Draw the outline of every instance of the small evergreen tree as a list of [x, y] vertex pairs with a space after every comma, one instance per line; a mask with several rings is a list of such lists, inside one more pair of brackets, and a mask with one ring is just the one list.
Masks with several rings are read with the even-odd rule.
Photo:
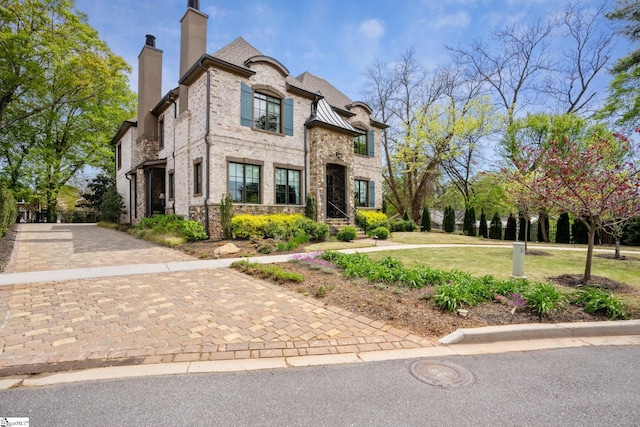
[[120, 217], [125, 207], [122, 197], [118, 192], [114, 185], [106, 189], [103, 193], [101, 202], [99, 207], [100, 209], [100, 219], [107, 222], [118, 223], [120, 222]]
[[467, 211], [468, 221], [467, 235], [471, 236], [475, 236], [478, 234], [477, 233], [475, 209], [472, 205]]
[[306, 217], [314, 221], [316, 221], [316, 200], [315, 196], [311, 193], [308, 193], [307, 196], [306, 200], [305, 213], [305, 217]]
[[450, 206], [445, 207], [444, 218], [444, 231], [450, 233], [454, 232], [455, 230], [455, 213], [454, 209]]
[[557, 222], [556, 229], [556, 243], [565, 243], [567, 244], [571, 242], [570, 235], [570, 224], [569, 217], [568, 213], [561, 213]]
[[220, 205], [220, 221], [223, 233], [224, 239], [232, 239], [232, 229], [233, 207], [233, 200], [231, 194], [227, 193], [221, 200]]
[[407, 211], [405, 211], [402, 217], [402, 220], [405, 221], [409, 221], [409, 219], [410, 219]]
[[624, 231], [623, 244], [633, 246], [640, 246], [640, 217], [630, 220], [626, 225]]
[[426, 232], [430, 232], [431, 230], [431, 219], [430, 212], [427, 206], [425, 206], [423, 210], [421, 221], [421, 231]]
[[493, 239], [502, 240], [502, 222], [500, 217], [498, 213], [495, 213], [491, 222], [490, 227], [489, 234], [489, 238]]
[[469, 218], [470, 211], [468, 207], [466, 207], [465, 210], [463, 221], [463, 233], [464, 235], [468, 235], [470, 226], [470, 216]]
[[383, 214], [387, 215], [387, 210], [388, 208], [386, 199], [383, 198], [382, 205], [382, 210], [381, 208]]
[[527, 234], [527, 241], [531, 241], [531, 221], [526, 222], [524, 216], [521, 215], [519, 218], [518, 240], [523, 241], [525, 241], [525, 230]]
[[517, 222], [514, 215], [510, 214], [508, 218], [504, 236], [504, 240], [506, 240], [515, 241], [517, 236]]
[[486, 215], [483, 209], [481, 212], [481, 214], [479, 228], [479, 235], [485, 238], [488, 238], [488, 230], [486, 216]]

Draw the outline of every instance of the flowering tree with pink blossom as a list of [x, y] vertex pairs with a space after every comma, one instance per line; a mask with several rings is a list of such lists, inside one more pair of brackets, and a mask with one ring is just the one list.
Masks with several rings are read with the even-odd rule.
[[[551, 138], [536, 145], [521, 146], [524, 155], [512, 157], [515, 168], [514, 179], [530, 191], [532, 199], [539, 199], [548, 205], [561, 211], [571, 213], [585, 225], [588, 233], [588, 244], [587, 257], [583, 279], [585, 283], [591, 280], [592, 259], [596, 229], [604, 223], [610, 226], [618, 224], [640, 215], [640, 164], [636, 156], [637, 148], [633, 142], [623, 135], [611, 133], [601, 125], [585, 126], [581, 132], [573, 132], [569, 135], [561, 132], [550, 132]], [[580, 120], [569, 116], [566, 120], [579, 122]]]

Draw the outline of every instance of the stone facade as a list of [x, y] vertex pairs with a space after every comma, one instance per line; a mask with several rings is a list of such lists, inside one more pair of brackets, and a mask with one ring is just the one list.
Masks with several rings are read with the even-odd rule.
[[[370, 110], [365, 104], [353, 102], [324, 80], [306, 73], [294, 79], [277, 60], [265, 57], [242, 39], [237, 39], [213, 55], [205, 55], [181, 78], [180, 91], [172, 91], [157, 101], [157, 105], [152, 111], [156, 122], [162, 128], [163, 146], [156, 140], [136, 138], [134, 126], [117, 134], [113, 142], [127, 147], [122, 156], [128, 157], [116, 174], [118, 188], [127, 202], [126, 221], [135, 223], [152, 212], [147, 207], [158, 207], [160, 192], [156, 187], [158, 171], [164, 171], [162, 199], [165, 213], [174, 213], [205, 223], [211, 239], [222, 238], [219, 216], [219, 202], [230, 190], [229, 163], [259, 167], [259, 203], [244, 203], [234, 200], [234, 212], [258, 214], [283, 212], [288, 213], [303, 213], [308, 192], [314, 194], [317, 201], [318, 221], [328, 220], [328, 192], [340, 194], [341, 210], [352, 224], [355, 216], [354, 178], [370, 182], [374, 193], [369, 195], [373, 209], [382, 205], [381, 133], [385, 126], [372, 119]], [[253, 119], [244, 116], [255, 111], [255, 93], [265, 94], [279, 101], [281, 128], [274, 132], [252, 127]], [[300, 172], [300, 204], [276, 204], [276, 168]], [[332, 107], [335, 123], [323, 123], [313, 114], [321, 97]], [[354, 154], [354, 136], [359, 132], [367, 132], [368, 155]], [[338, 182], [331, 177], [333, 186], [328, 190], [328, 174], [337, 174]], [[182, 105], [178, 92], [183, 94], [188, 91], [188, 99]], [[150, 185], [147, 181], [151, 170], [155, 174]], [[248, 89], [252, 98], [245, 98]], [[189, 25], [189, 20], [183, 20], [183, 25]], [[205, 219], [205, 206], [209, 208]]]

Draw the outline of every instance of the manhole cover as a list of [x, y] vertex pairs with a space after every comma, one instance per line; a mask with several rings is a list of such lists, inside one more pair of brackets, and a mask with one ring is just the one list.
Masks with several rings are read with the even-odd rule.
[[428, 384], [444, 388], [454, 388], [465, 387], [471, 385], [475, 379], [472, 373], [466, 369], [462, 367], [452, 363], [433, 360], [416, 361], [411, 365], [410, 370], [413, 376], [419, 380]]

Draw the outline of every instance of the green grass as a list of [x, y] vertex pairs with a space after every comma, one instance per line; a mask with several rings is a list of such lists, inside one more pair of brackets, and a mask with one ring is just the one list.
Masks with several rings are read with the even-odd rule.
[[349, 242], [345, 242], [335, 241], [333, 242], [325, 242], [317, 243], [309, 245], [304, 248], [306, 252], [327, 251], [333, 250], [352, 249], [358, 248], [369, 247], [373, 246], [372, 244], [365, 242], [355, 241]]

